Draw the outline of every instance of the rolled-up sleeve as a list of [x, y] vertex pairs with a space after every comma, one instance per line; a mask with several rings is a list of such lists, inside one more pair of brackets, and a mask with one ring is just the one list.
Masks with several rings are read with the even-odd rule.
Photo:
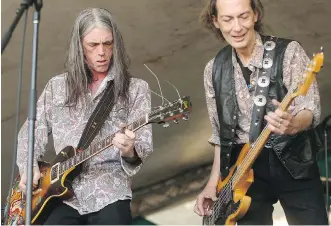
[[[46, 86], [38, 100], [36, 104], [36, 111], [35, 132], [34, 155], [34, 161], [33, 165], [38, 166], [37, 162], [43, 155], [45, 151], [45, 148], [48, 142], [48, 137], [52, 131], [52, 96], [53, 98], [51, 80]], [[25, 170], [27, 165], [28, 151], [28, 120], [26, 120], [20, 130], [18, 135], [17, 158], [17, 167], [18, 165], [20, 175], [22, 175]]]
[[216, 105], [215, 94], [214, 89], [212, 83], [212, 70], [214, 59], [211, 59], [207, 64], [204, 71], [204, 85], [206, 100], [207, 107], [210, 123], [211, 121], [212, 133], [208, 141], [211, 145], [220, 145], [220, 140], [219, 131], [220, 127], [219, 126], [219, 122]]
[[[139, 165], [135, 164], [129, 163], [122, 158], [121, 159], [121, 164], [124, 170], [128, 175], [128, 176], [132, 176], [136, 174], [140, 169], [143, 163], [149, 155], [153, 152], [152, 129], [152, 125], [148, 124], [135, 131], [136, 138], [134, 147], [139, 157], [142, 161]], [[131, 107], [130, 112], [128, 118], [128, 122], [131, 123], [141, 117], [151, 112], [151, 95], [148, 84], [145, 81], [136, 79], [135, 82], [134, 87], [132, 91], [131, 97], [133, 97], [130, 105]]]
[[[306, 69], [309, 62], [310, 61], [304, 50], [298, 42], [292, 41], [288, 46], [285, 52], [283, 66], [283, 81], [288, 90], [292, 89], [293, 85], [295, 85], [297, 81], [301, 81]], [[292, 104], [294, 108], [291, 115], [295, 115], [302, 110], [306, 109], [311, 111], [313, 115], [313, 121], [312, 126], [317, 126], [320, 120], [321, 113], [320, 98], [318, 87], [316, 79], [315, 78], [308, 90], [307, 94], [304, 96], [299, 96], [295, 98]]]

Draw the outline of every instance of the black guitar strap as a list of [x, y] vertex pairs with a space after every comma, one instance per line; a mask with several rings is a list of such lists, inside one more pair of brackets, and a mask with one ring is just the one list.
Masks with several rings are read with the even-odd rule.
[[89, 119], [80, 139], [79, 144], [78, 142], [77, 149], [83, 150], [87, 148], [93, 140], [98, 132], [99, 132], [101, 128], [113, 107], [114, 105], [114, 91], [113, 87], [114, 85], [114, 81], [112, 80], [110, 81], [109, 81], [107, 86], [105, 92], [93, 112]]
[[263, 64], [262, 62], [263, 69], [259, 70], [258, 78], [254, 98], [254, 104], [252, 112], [252, 117], [250, 129], [250, 135], [249, 140], [252, 144], [257, 138], [261, 132], [264, 120], [264, 116], [266, 108], [267, 98], [269, 88], [271, 71], [273, 64], [275, 53], [276, 42], [276, 38], [272, 36], [269, 36], [264, 44]]

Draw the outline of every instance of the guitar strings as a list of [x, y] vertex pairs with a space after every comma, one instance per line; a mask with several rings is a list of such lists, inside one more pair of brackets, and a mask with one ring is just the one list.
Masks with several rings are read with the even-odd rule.
[[[234, 184], [238, 182], [241, 175], [239, 174], [243, 174], [246, 170], [245, 169], [249, 164], [248, 160], [253, 160], [256, 154], [255, 152], [260, 150], [256, 150], [256, 145], [265, 142], [265, 140], [261, 138], [266, 136], [264, 135], [263, 136], [259, 136], [258, 138], [253, 144], [244, 158], [242, 162], [235, 173], [232, 176], [222, 190], [222, 191], [226, 191], [225, 192], [221, 194], [221, 195], [213, 205], [212, 208], [212, 215], [210, 216], [204, 216], [207, 217], [208, 224], [210, 225], [210, 219], [212, 219], [214, 225], [216, 222], [215, 223], [216, 213], [218, 216], [221, 205], [223, 205], [225, 201], [224, 198], [228, 198], [229, 197], [228, 190], [234, 181]], [[291, 91], [290, 93], [289, 91], [280, 104], [279, 108], [284, 108], [286, 111], [285, 105], [284, 107], [287, 98], [289, 98], [296, 88], [292, 84]], [[270, 136], [271, 131], [267, 128], [269, 124], [267, 124], [261, 133], [261, 135], [265, 133], [269, 133], [265, 135]]]
[[[246, 170], [245, 168], [250, 164], [249, 161], [253, 159], [256, 154], [255, 152], [258, 151], [255, 147], [262, 142], [265, 142], [263, 136], [259, 136], [257, 140], [252, 144], [250, 149], [240, 165], [237, 169], [237, 170], [229, 180], [222, 190], [224, 191], [218, 199], [213, 205], [212, 210], [212, 215], [207, 217], [209, 223], [209, 219], [212, 218], [212, 220], [215, 224], [216, 213], [218, 216], [220, 208], [225, 202], [225, 198], [229, 198], [230, 194], [229, 195], [228, 191], [233, 182], [237, 183], [240, 177]], [[271, 132], [268, 128], [268, 123], [260, 134], [269, 133]], [[284, 99], [285, 101], [293, 91], [292, 89], [292, 92], [288, 92]], [[282, 102], [279, 108], [284, 107], [285, 102], [283, 101]]]
[[[92, 144], [86, 149], [84, 151], [79, 153], [72, 157], [60, 163], [60, 175], [61, 175], [66, 171], [72, 167], [73, 167], [78, 165], [82, 163], [80, 162], [68, 168], [67, 169], [66, 165], [70, 165], [70, 160], [71, 162], [75, 158], [79, 160], [79, 159], [82, 155], [86, 154], [87, 151], [90, 151], [91, 147], [96, 145], [100, 145], [102, 142], [103, 141], [99, 141]], [[148, 114], [149, 116], [149, 117], [155, 114], [160, 112], [160, 109], [155, 109]], [[141, 120], [146, 116], [144, 115], [142, 115], [142, 116], [135, 120], [133, 122], [128, 125], [128, 127], [132, 126], [136, 121]], [[180, 103], [182, 106], [182, 103], [178, 100], [177, 100], [170, 104], [174, 104], [173, 105]], [[102, 150], [111, 146], [113, 145], [106, 145]], [[113, 133], [110, 137], [114, 135], [116, 133], [121, 131], [119, 129], [117, 132]], [[62, 170], [62, 166], [65, 165], [66, 170]], [[136, 130], [140, 127], [138, 127], [134, 130]], [[97, 151], [94, 155], [98, 153]], [[100, 149], [99, 153], [101, 151]], [[139, 125], [142, 126], [144, 125]]]
[[[257, 140], [250, 146], [252, 147], [250, 150], [244, 158], [245, 159], [241, 162], [244, 163], [240, 165], [234, 176], [234, 182], [237, 183], [241, 174], [245, 173], [246, 169], [250, 163], [249, 162], [254, 158], [256, 154], [255, 152], [260, 151], [256, 149], [256, 147], [266, 141], [264, 140], [265, 135], [270, 135], [271, 131], [268, 128], [268, 123], [264, 128]], [[284, 99], [280, 105], [279, 108], [283, 108], [289, 97], [292, 92], [289, 92], [284, 98]]]

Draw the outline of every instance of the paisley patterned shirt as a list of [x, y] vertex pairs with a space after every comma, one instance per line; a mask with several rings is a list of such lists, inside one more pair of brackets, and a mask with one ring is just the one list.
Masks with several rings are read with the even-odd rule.
[[[237, 61], [235, 50], [232, 50], [232, 60], [234, 67], [234, 74], [236, 95], [238, 106], [238, 126], [236, 132], [235, 143], [249, 143], [249, 134], [253, 105], [254, 89], [250, 90], [248, 88], [239, 64]], [[289, 90], [293, 83], [299, 79], [303, 74], [309, 61], [309, 59], [303, 49], [298, 42], [292, 40], [286, 48], [283, 63], [283, 82], [286, 88]], [[214, 59], [212, 59], [206, 65], [204, 73], [204, 84], [206, 100], [209, 117], [212, 127], [212, 135], [208, 141], [213, 145], [220, 145], [219, 128], [219, 122], [216, 105], [215, 96], [212, 80], [212, 71]], [[297, 96], [292, 103], [293, 110], [291, 114], [296, 115], [300, 110], [307, 109], [313, 112], [313, 125], [315, 126], [319, 123], [321, 111], [320, 106], [320, 99], [316, 79], [310, 87], [306, 96]], [[262, 69], [262, 64], [264, 48], [260, 35], [256, 33], [256, 42], [250, 62], [247, 66], [251, 72], [250, 78], [251, 84], [256, 84], [256, 80], [260, 69]]]
[[[63, 106], [66, 99], [65, 86], [65, 75], [60, 75], [52, 78], [46, 86], [37, 103], [37, 111], [35, 129], [34, 165], [37, 165], [37, 161], [42, 157], [45, 151], [45, 147], [48, 142], [48, 137], [52, 132], [55, 150], [57, 154], [67, 146], [77, 146], [78, 142], [90, 116], [101, 98], [108, 82], [114, 78], [114, 73], [111, 69], [107, 76], [102, 82], [94, 96], [89, 93], [84, 97], [80, 98], [76, 109], [70, 109]], [[111, 146], [83, 163], [82, 172], [74, 179], [72, 185], [76, 196], [64, 202], [77, 210], [81, 215], [98, 211], [107, 205], [120, 200], [132, 198], [131, 183], [132, 176], [137, 173], [141, 166], [132, 165], [121, 158], [119, 150], [115, 147]], [[132, 77], [129, 90], [129, 103], [126, 108], [124, 104], [120, 102], [115, 104], [109, 116], [94, 141], [98, 141], [120, 130], [119, 126], [122, 122], [128, 124], [150, 112], [151, 106], [151, 99], [148, 85], [145, 81]], [[139, 157], [144, 161], [149, 154], [153, 151], [152, 142], [152, 125], [147, 125], [136, 131], [136, 136], [135, 149]], [[18, 137], [18, 148], [17, 163], [21, 176], [26, 168], [28, 144], [28, 123], [26, 121], [20, 131]]]

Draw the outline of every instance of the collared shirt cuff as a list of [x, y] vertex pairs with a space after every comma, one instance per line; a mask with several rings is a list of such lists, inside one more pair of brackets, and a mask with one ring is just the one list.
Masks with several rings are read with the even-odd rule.
[[142, 164], [142, 158], [139, 156], [142, 156], [138, 153], [141, 153], [140, 150], [141, 147], [139, 145], [135, 144], [134, 150], [137, 154], [139, 159], [136, 161], [131, 163], [127, 161], [121, 155], [121, 163], [122, 167], [128, 176], [132, 177], [133, 176], [139, 171]]
[[[26, 171], [27, 165], [26, 165], [27, 163], [26, 162], [22, 164], [17, 164], [19, 171], [20, 176], [22, 176], [25, 171]], [[38, 161], [34, 159], [33, 165], [33, 169], [35, 167], [39, 167], [38, 162]]]
[[219, 137], [218, 137], [214, 135], [213, 135], [209, 138], [208, 142], [213, 146], [218, 145], [220, 145], [220, 141]]

